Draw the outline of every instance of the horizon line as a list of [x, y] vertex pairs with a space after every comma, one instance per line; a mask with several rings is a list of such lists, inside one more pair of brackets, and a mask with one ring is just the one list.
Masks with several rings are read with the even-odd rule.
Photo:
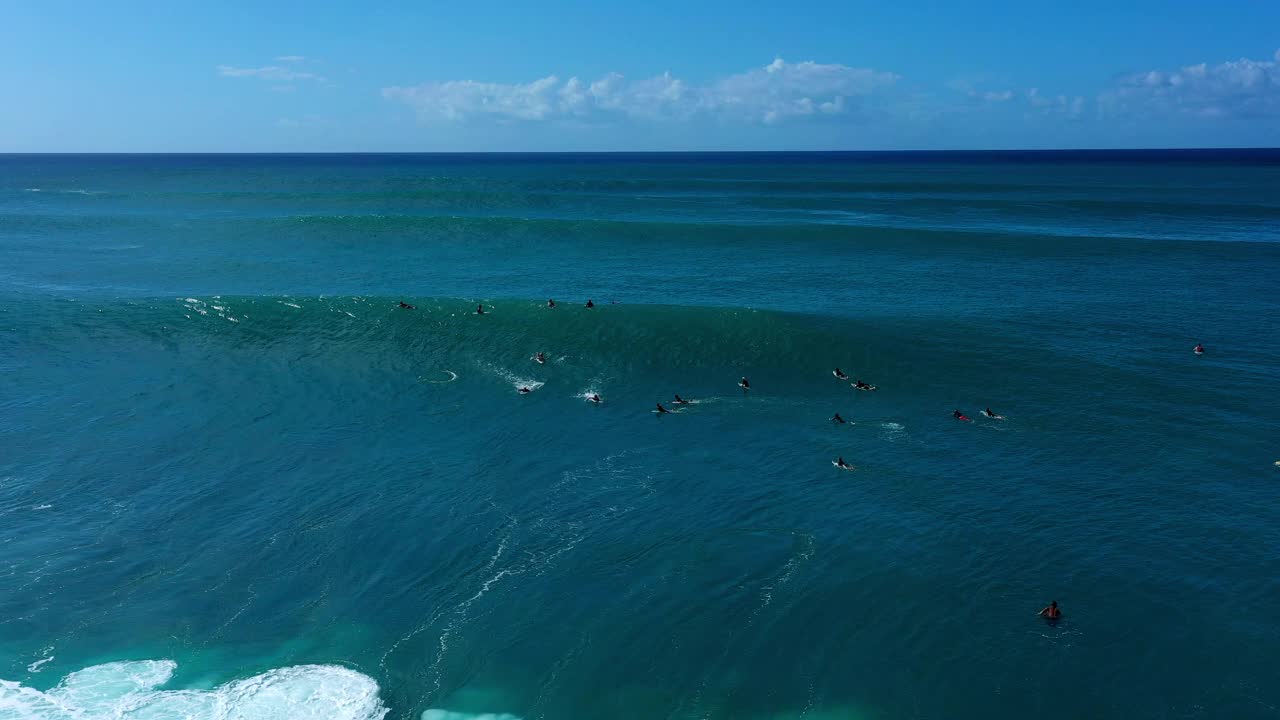
[[330, 151], [0, 151], [0, 156], [74, 156], [97, 155], [171, 156], [266, 155], [289, 156], [320, 155], [586, 155], [701, 155], [836, 154], [862, 155], [887, 154], [945, 154], [1060, 153], [1186, 152], [1280, 151], [1280, 146], [1209, 146], [1203, 147], [1067, 148], [946, 149], [796, 150], [787, 149], [765, 150], [523, 150], [351, 151], [334, 150]]

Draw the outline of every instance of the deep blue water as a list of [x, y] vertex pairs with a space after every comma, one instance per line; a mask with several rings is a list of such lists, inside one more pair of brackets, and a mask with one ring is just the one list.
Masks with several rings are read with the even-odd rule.
[[[1280, 565], [1280, 151], [583, 155], [0, 156], [0, 718], [460, 718], [482, 714], [534, 718], [1272, 718], [1280, 714], [1280, 625], [1274, 620]], [[651, 411], [678, 393], [697, 402], [665, 416]], [[835, 366], [879, 389], [861, 393], [831, 375]], [[1050, 626], [1035, 613], [1056, 598], [1066, 617]]]

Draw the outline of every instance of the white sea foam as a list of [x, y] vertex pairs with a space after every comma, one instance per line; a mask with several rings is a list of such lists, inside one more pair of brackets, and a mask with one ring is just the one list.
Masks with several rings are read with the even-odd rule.
[[504, 713], [499, 714], [491, 713], [487, 713], [475, 714], [456, 712], [440, 709], [428, 709], [422, 713], [422, 720], [522, 720], [518, 716]]
[[29, 664], [27, 668], [28, 672], [35, 673], [40, 672], [42, 666], [54, 660], [54, 656], [50, 655]]
[[309, 665], [280, 668], [208, 690], [157, 690], [171, 679], [177, 664], [170, 660], [114, 662], [90, 667], [67, 675], [60, 684], [44, 693], [12, 681], [0, 680], [0, 718], [16, 720], [104, 720], [122, 718], [133, 720], [225, 720], [381, 720], [387, 712], [378, 697], [378, 686], [372, 678], [338, 665]]

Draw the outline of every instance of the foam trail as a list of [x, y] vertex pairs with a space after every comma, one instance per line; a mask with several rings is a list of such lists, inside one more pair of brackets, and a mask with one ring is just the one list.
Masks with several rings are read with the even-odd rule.
[[478, 715], [473, 715], [468, 712], [454, 712], [450, 710], [440, 710], [434, 707], [429, 710], [422, 711], [422, 720], [522, 720], [517, 715], [510, 715], [505, 712], [482, 712]]
[[171, 679], [177, 666], [171, 659], [105, 663], [70, 673], [60, 684], [44, 693], [12, 681], [0, 680], [0, 718], [15, 720], [113, 720], [126, 717], [132, 720], [228, 720], [380, 720], [388, 713], [378, 697], [378, 685], [372, 678], [343, 667], [330, 665], [308, 665], [278, 668], [246, 679], [230, 682], [209, 690], [157, 690]]

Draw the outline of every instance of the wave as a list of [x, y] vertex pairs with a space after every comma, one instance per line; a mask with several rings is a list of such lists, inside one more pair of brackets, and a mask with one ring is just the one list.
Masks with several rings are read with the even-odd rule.
[[[1202, 250], [1205, 244], [1280, 245], [1272, 220], [1280, 216], [1276, 208], [1217, 205], [1212, 212], [1197, 208], [1166, 211], [1184, 217], [1172, 223], [1147, 220], [1162, 217], [1153, 205], [1144, 214], [1119, 203], [1100, 214], [1051, 204], [1008, 213], [975, 207], [953, 206], [934, 200], [879, 203], [861, 207], [845, 203], [806, 202], [801, 209], [764, 198], [761, 205], [778, 207], [778, 213], [766, 208], [725, 207], [720, 211], [657, 214], [623, 211], [592, 217], [576, 217], [574, 212], [524, 208], [523, 216], [461, 210], [447, 214], [331, 212], [200, 218], [197, 226], [216, 237], [260, 237], [266, 242], [295, 236], [304, 242], [329, 242], [336, 238], [357, 238], [364, 245], [386, 242], [464, 242], [480, 247], [511, 242], [549, 242], [645, 244], [680, 241], [726, 247], [768, 247], [797, 242], [847, 248], [906, 250], [913, 248], [997, 248], [1006, 252], [1076, 251], [1139, 252], [1154, 244], [1165, 250]], [[55, 238], [60, 245], [82, 233], [97, 235], [112, 231], [153, 239], [147, 246], [163, 247], [176, 230], [188, 228], [190, 220], [126, 213], [44, 214], [0, 212], [0, 226], [20, 242], [9, 247], [44, 247], [50, 241], [26, 242], [21, 236]]]
[[43, 692], [12, 681], [0, 680], [0, 716], [12, 720], [114, 720], [124, 717], [139, 720], [181, 718], [196, 720], [232, 718], [251, 720], [381, 720], [388, 712], [381, 702], [377, 683], [370, 677], [344, 667], [331, 665], [301, 665], [274, 669], [252, 677], [223, 684], [209, 690], [191, 689], [161, 690], [172, 678], [178, 664], [170, 660], [148, 660], [105, 663], [70, 673], [56, 687]]

